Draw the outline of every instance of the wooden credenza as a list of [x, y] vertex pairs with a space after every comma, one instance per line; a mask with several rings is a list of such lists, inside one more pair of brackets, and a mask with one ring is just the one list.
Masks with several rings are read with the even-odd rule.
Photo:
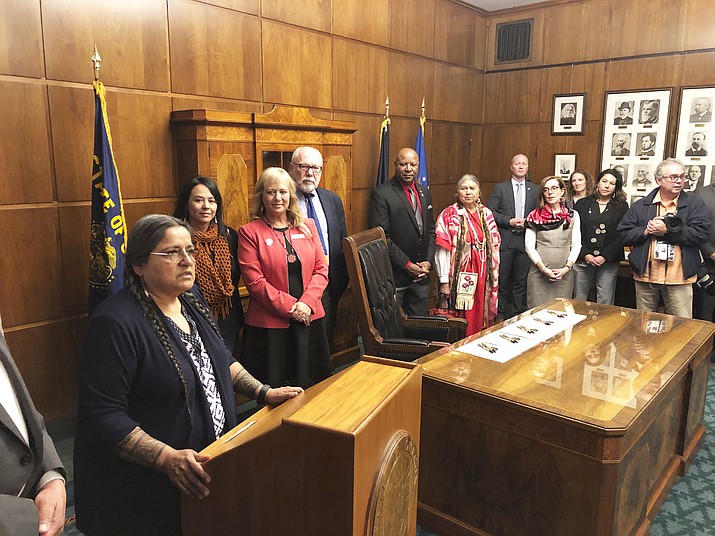
[[704, 438], [703, 412], [714, 329], [713, 323], [577, 301], [557, 300], [532, 311], [544, 309], [567, 310], [588, 316], [575, 326], [503, 364], [459, 352], [459, 347], [475, 339], [479, 334], [417, 361], [423, 365], [423, 399], [418, 522], [442, 536], [487, 534], [517, 536], [644, 535], [677, 477], [686, 471]]
[[[268, 114], [199, 109], [172, 111], [171, 118], [176, 165], [177, 189], [188, 180], [198, 175], [203, 175], [216, 181], [222, 194], [225, 222], [236, 229], [250, 221], [249, 204], [256, 181], [265, 168], [273, 166], [288, 168], [292, 153], [298, 146], [311, 146], [323, 153], [324, 165], [320, 186], [335, 192], [343, 202], [349, 235], [352, 224], [352, 174], [353, 136], [357, 128], [354, 122], [315, 118], [307, 107], [275, 106]], [[332, 365], [336, 368], [356, 360], [360, 357], [357, 341], [357, 324], [351, 320], [355, 316], [349, 287], [339, 303], [333, 345]], [[248, 301], [248, 293], [243, 285], [239, 290], [244, 301]]]
[[309, 389], [303, 394], [275, 408], [264, 408], [201, 452], [211, 458], [203, 464], [212, 479], [209, 496], [199, 502], [182, 495], [182, 535], [339, 535], [412, 536], [416, 530], [421, 378], [421, 366], [366, 356], [362, 361]]

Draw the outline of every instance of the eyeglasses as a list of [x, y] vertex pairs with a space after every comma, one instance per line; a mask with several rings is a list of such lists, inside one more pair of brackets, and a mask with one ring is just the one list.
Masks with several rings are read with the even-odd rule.
[[190, 258], [195, 261], [201, 256], [201, 251], [197, 248], [192, 247], [185, 249], [176, 249], [166, 252], [150, 252], [151, 256], [152, 255], [162, 256], [167, 262], [173, 263], [177, 263], [186, 258]]
[[669, 180], [671, 182], [681, 182], [685, 179], [685, 174], [681, 174], [677, 175], [674, 175], [664, 176], [661, 178]]
[[545, 192], [553, 192], [558, 191], [564, 189], [560, 186], [553, 186], [549, 187], [544, 187], [543, 190]]
[[313, 166], [305, 164], [296, 164], [298, 168], [301, 172], [306, 173], [310, 170], [312, 170], [314, 174], [319, 174], [322, 172], [323, 166], [313, 165]]

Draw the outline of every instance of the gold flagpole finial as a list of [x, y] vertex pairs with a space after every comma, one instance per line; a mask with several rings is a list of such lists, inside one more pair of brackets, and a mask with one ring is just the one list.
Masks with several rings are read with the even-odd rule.
[[425, 118], [425, 99], [424, 95], [422, 100], [421, 107], [421, 118]]
[[389, 94], [386, 98], [385, 105], [385, 117], [388, 118], [389, 118], [389, 106], [390, 108], [389, 99]]
[[94, 71], [94, 78], [97, 82], [99, 79], [100, 62], [102, 61], [97, 48], [95, 43], [94, 52], [91, 58], [93, 63]]

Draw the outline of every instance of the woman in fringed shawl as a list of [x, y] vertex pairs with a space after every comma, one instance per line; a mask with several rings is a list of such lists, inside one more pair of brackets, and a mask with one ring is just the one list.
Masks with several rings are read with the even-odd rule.
[[446, 302], [448, 308], [456, 311], [457, 315], [468, 320], [467, 335], [477, 333], [483, 329], [492, 325], [497, 311], [497, 301], [500, 235], [490, 210], [481, 204], [479, 182], [474, 175], [464, 174], [457, 183], [457, 202], [443, 210], [438, 218], [436, 226], [436, 243], [435, 262], [439, 279], [439, 292], [440, 302]]
[[525, 246], [527, 254], [532, 262], [527, 281], [527, 304], [530, 309], [555, 298], [572, 298], [574, 283], [572, 268], [578, 257], [581, 247], [580, 221], [578, 213], [568, 208], [565, 203], [566, 197], [565, 185], [562, 179], [556, 176], [546, 176], [541, 183], [540, 206], [529, 214], [526, 220]]
[[202, 176], [197, 176], [184, 184], [178, 196], [174, 217], [184, 220], [191, 226], [194, 244], [202, 252], [196, 263], [196, 282], [203, 294], [217, 323], [227, 348], [233, 356], [237, 347], [240, 330], [244, 323], [244, 317], [238, 290], [238, 283], [241, 275], [237, 255], [238, 240], [236, 231], [223, 223], [223, 206], [221, 194], [215, 181]]

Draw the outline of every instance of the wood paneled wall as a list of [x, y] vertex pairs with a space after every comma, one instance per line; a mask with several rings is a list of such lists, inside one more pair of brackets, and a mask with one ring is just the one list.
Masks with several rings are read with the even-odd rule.
[[[427, 107], [427, 157], [436, 212], [451, 202], [455, 179], [468, 170], [483, 178], [485, 197], [494, 183], [507, 177], [510, 157], [518, 151], [529, 155], [536, 178], [552, 171], [554, 152], [577, 152], [579, 165], [596, 170], [604, 91], [715, 83], [715, 6], [708, 0], [682, 0], [675, 9], [669, 0], [559, 0], [528, 9], [481, 13], [452, 0], [132, 0], [117, 3], [88, 0], [4, 0], [0, 8], [0, 66], [0, 170], [0, 308], [8, 340], [41, 411], [51, 418], [73, 412], [75, 406], [77, 359], [86, 323], [87, 255], [93, 107], [91, 56], [95, 42], [102, 57], [101, 77], [108, 90], [108, 109], [129, 225], [145, 213], [172, 211], [177, 180], [169, 120], [171, 110], [202, 108], [268, 113], [274, 104], [308, 106], [314, 116], [354, 121], [358, 126], [353, 148], [352, 231], [366, 227], [369, 193], [375, 182], [379, 127], [387, 93], [391, 100], [391, 161], [400, 147], [413, 145], [423, 96]], [[494, 27], [500, 21], [535, 18], [534, 48], [531, 63], [494, 67]], [[552, 137], [549, 128], [553, 93], [587, 92], [586, 136]]]
[[127, 0], [123, 2], [97, 2], [93, 0], [4, 0], [0, 8], [0, 60], [0, 168], [4, 173], [0, 189], [0, 308], [9, 344], [41, 412], [50, 418], [72, 413], [75, 407], [78, 356], [86, 326], [89, 203], [94, 104], [91, 84], [93, 73], [90, 59], [95, 42], [102, 58], [101, 78], [107, 88], [108, 111], [129, 225], [148, 212], [171, 212], [178, 180], [169, 117], [172, 110], [203, 108], [267, 113], [276, 104], [310, 107], [314, 116], [355, 121], [360, 127], [354, 146], [353, 230], [366, 227], [368, 195], [375, 181], [379, 126], [389, 93], [392, 118], [392, 157], [401, 146], [413, 146], [423, 95], [427, 103], [429, 156], [448, 155], [449, 165], [434, 167], [433, 182], [445, 184], [462, 169], [459, 163], [480, 136], [487, 17], [450, 0]]
[[[483, 133], [479, 173], [484, 182], [484, 191], [490, 193], [492, 184], [509, 177], [509, 161], [514, 154], [522, 152], [530, 158], [532, 179], [537, 181], [554, 171], [554, 155], [560, 153], [576, 153], [578, 166], [594, 172], [598, 171], [605, 92], [667, 87], [673, 88], [671, 118], [676, 118], [681, 86], [693, 85], [715, 85], [715, 34], [712, 21], [715, 17], [715, 4], [706, 0], [685, 0], [675, 3], [665, 0], [579, 0], [541, 4], [538, 8], [505, 10], [488, 16]], [[498, 23], [530, 18], [534, 19], [534, 29], [531, 61], [495, 66], [494, 61], [495, 28]], [[584, 136], [551, 136], [552, 95], [559, 93], [586, 93], [586, 122]], [[671, 120], [670, 141], [674, 144], [675, 121]]]

